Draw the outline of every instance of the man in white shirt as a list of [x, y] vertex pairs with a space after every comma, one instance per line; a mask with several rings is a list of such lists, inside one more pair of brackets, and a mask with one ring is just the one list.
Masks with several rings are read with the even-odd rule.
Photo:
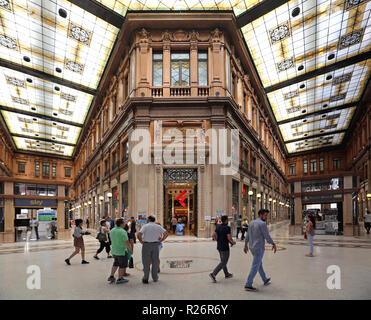
[[158, 275], [159, 253], [159, 242], [163, 242], [167, 238], [168, 234], [164, 228], [159, 225], [155, 223], [155, 216], [148, 216], [148, 223], [142, 227], [137, 235], [138, 239], [142, 245], [142, 262], [144, 270], [144, 276], [142, 280], [143, 283], [148, 284], [150, 268], [152, 262], [152, 278], [154, 282], [158, 282]]
[[364, 225], [368, 235], [369, 233], [370, 235], [371, 221], [371, 215], [369, 211], [367, 210], [365, 215], [364, 218]]

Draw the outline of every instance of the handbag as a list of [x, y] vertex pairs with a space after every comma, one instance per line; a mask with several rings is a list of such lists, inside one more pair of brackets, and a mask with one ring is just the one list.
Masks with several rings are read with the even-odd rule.
[[96, 238], [97, 240], [103, 242], [107, 241], [107, 239], [106, 235], [102, 233], [98, 233], [97, 237]]
[[307, 233], [305, 231], [304, 235], [304, 239], [307, 240]]

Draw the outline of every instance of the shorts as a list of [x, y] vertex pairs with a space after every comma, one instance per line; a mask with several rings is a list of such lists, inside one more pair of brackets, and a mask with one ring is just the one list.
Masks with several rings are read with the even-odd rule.
[[74, 237], [74, 247], [82, 249], [84, 248], [84, 243], [82, 235], [80, 238], [78, 238]]
[[116, 267], [123, 268], [127, 268], [128, 264], [128, 256], [126, 253], [125, 256], [117, 256], [113, 255], [114, 261], [113, 266]]

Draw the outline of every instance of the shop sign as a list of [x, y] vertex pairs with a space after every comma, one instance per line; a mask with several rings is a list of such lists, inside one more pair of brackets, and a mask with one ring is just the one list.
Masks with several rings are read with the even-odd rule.
[[310, 203], [317, 202], [315, 203], [330, 202], [338, 202], [343, 200], [343, 194], [341, 193], [339, 194], [322, 194], [308, 195], [302, 196], [302, 202], [305, 203]]
[[57, 200], [55, 199], [14, 199], [14, 206], [17, 207], [27, 207], [25, 208], [32, 207], [57, 207]]

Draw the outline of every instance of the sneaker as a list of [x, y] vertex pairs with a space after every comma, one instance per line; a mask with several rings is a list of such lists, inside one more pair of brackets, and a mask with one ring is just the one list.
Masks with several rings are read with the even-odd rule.
[[269, 285], [270, 283], [271, 285], [271, 278], [268, 278], [264, 283], [265, 286]]
[[107, 258], [113, 258], [112, 255], [108, 255], [110, 256], [107, 256]]
[[84, 260], [83, 259], [81, 263], [84, 264], [88, 264], [90, 263]]
[[149, 283], [148, 280], [142, 279], [142, 283], [144, 284], [148, 284]]
[[94, 258], [97, 260], [99, 260], [99, 257], [95, 255]]
[[114, 283], [115, 281], [115, 277], [114, 276], [110, 276], [107, 280], [108, 281], [111, 283]]
[[245, 290], [247, 291], [251, 291], [255, 292], [258, 291], [255, 287], [249, 286], [245, 286]]
[[310, 253], [311, 254], [307, 254], [304, 256], [310, 257], [314, 257], [314, 255]]
[[226, 278], [226, 279], [234, 277], [232, 276], [234, 275], [230, 273], [224, 277]]
[[153, 280], [153, 282], [158, 282], [158, 279], [154, 279], [156, 280]]
[[71, 265], [70, 262], [70, 260], [69, 259], [65, 259], [65, 261], [67, 265]]
[[209, 276], [212, 280], [215, 284], [217, 282], [216, 279], [215, 275], [212, 273], [210, 273]]
[[129, 280], [122, 278], [121, 279], [117, 279], [116, 284], [118, 284], [127, 283]]

